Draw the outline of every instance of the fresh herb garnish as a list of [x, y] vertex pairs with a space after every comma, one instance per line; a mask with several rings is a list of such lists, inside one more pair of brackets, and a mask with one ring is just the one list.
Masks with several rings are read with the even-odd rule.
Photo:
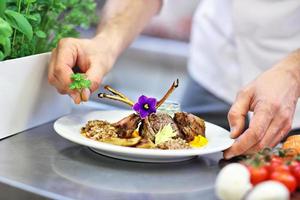
[[77, 73], [76, 74], [72, 74], [71, 77], [72, 82], [69, 86], [69, 89], [73, 90], [77, 90], [80, 91], [85, 88], [89, 88], [91, 85], [91, 81], [86, 78], [85, 74]]

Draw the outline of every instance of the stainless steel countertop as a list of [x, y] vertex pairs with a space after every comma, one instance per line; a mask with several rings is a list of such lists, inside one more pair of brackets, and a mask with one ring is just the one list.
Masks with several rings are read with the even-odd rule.
[[221, 153], [196, 158], [188, 161], [175, 163], [161, 164], [141, 163], [119, 160], [99, 155], [90, 150], [89, 148], [72, 143], [56, 134], [53, 128], [53, 122], [46, 124], [18, 134], [0, 141], [0, 195], [1, 199], [25, 197], [32, 199], [39, 199], [43, 197], [54, 199], [79, 199], [132, 200], [161, 200], [159, 199], [186, 200], [201, 199], [205, 200], [216, 199], [214, 192], [214, 184], [217, 172], [219, 171], [219, 161], [222, 155]]

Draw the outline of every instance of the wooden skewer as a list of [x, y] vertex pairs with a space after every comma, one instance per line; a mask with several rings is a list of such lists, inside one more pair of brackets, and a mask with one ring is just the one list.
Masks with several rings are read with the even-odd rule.
[[123, 99], [127, 99], [126, 100], [131, 102], [133, 104], [135, 103], [126, 96], [117, 90], [112, 88], [108, 85], [107, 85], [103, 87], [105, 88], [103, 89], [105, 89], [111, 92], [111, 93], [120, 97]]
[[104, 93], [99, 93], [98, 96], [100, 98], [106, 98], [122, 102], [132, 107], [134, 104], [134, 103], [127, 99], [121, 98], [121, 97], [108, 94]]
[[172, 93], [178, 86], [179, 85], [179, 81], [177, 78], [176, 81], [173, 82], [173, 83], [167, 92], [157, 103], [156, 108], [160, 107]]

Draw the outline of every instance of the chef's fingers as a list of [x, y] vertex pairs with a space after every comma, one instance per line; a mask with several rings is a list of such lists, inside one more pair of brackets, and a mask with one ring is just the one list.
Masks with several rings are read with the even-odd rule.
[[273, 117], [272, 111], [270, 107], [271, 106], [264, 106], [256, 105], [258, 106], [254, 109], [254, 113], [253, 117], [250, 122], [249, 127], [234, 143], [231, 147], [224, 152], [224, 156], [227, 160], [235, 156], [240, 155], [245, 153], [253, 146], [264, 137], [265, 133], [267, 130], [270, 124]]
[[247, 117], [247, 114], [250, 108], [250, 104], [253, 93], [252, 92], [250, 89], [244, 89], [239, 92], [235, 101], [231, 107], [228, 114], [228, 121], [230, 125], [231, 131], [231, 137], [234, 138], [238, 137], [242, 132], [244, 129], [245, 125], [245, 121]]
[[256, 146], [255, 149], [260, 150], [268, 146], [272, 147], [278, 143], [291, 128], [293, 112], [287, 109], [282, 109], [275, 113], [275, 114], [270, 126], [269, 127], [265, 135], [262, 139]]
[[280, 143], [289, 132], [291, 130], [291, 126], [287, 125], [284, 128], [278, 132], [275, 137], [271, 142], [269, 146], [273, 148], [274, 147]]
[[56, 52], [56, 57], [53, 69], [53, 73], [56, 78], [60, 83], [59, 88], [66, 91], [66, 93], [70, 94], [71, 90], [69, 88], [70, 83], [72, 82], [71, 77], [73, 73], [73, 72], [72, 68], [75, 66], [77, 62], [78, 52], [76, 43], [76, 39], [70, 38], [66, 38], [59, 41], [58, 46]]
[[68, 89], [70, 82], [71, 82], [70, 77], [73, 72], [71, 68], [67, 67], [63, 68], [62, 66], [58, 64], [62, 58], [60, 57], [64, 55], [65, 55], [62, 50], [60, 56], [59, 55], [58, 51], [55, 47], [52, 52], [48, 70], [48, 79], [49, 83], [55, 87], [58, 91], [59, 93], [64, 94], [69, 94], [76, 104], [80, 103], [80, 96], [78, 92], [73, 90]]
[[91, 93], [97, 90], [99, 90], [98, 89], [105, 74], [105, 72], [104, 68], [102, 68], [99, 61], [97, 60], [93, 60], [92, 59], [91, 64], [85, 73], [87, 77], [87, 79], [91, 81], [91, 85], [88, 91], [88, 89], [83, 90], [82, 95], [81, 93], [82, 99], [82, 100], [87, 101], [89, 98]]

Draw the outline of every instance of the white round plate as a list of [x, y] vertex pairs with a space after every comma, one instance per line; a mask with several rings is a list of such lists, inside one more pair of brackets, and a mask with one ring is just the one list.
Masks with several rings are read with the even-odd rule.
[[145, 162], [176, 162], [190, 159], [196, 156], [219, 152], [228, 148], [233, 144], [234, 140], [229, 137], [229, 132], [226, 130], [218, 126], [208, 122], [206, 122], [206, 137], [208, 140], [208, 144], [201, 148], [194, 149], [172, 150], [148, 149], [143, 149], [131, 147], [124, 147], [92, 140], [85, 137], [80, 134], [80, 129], [90, 120], [106, 120], [110, 122], [116, 122], [132, 113], [132, 111], [117, 110], [115, 111], [94, 111], [83, 114], [72, 114], [59, 118], [54, 124], [55, 131], [61, 136], [75, 143], [90, 147], [94, 151], [103, 155], [125, 160]]

